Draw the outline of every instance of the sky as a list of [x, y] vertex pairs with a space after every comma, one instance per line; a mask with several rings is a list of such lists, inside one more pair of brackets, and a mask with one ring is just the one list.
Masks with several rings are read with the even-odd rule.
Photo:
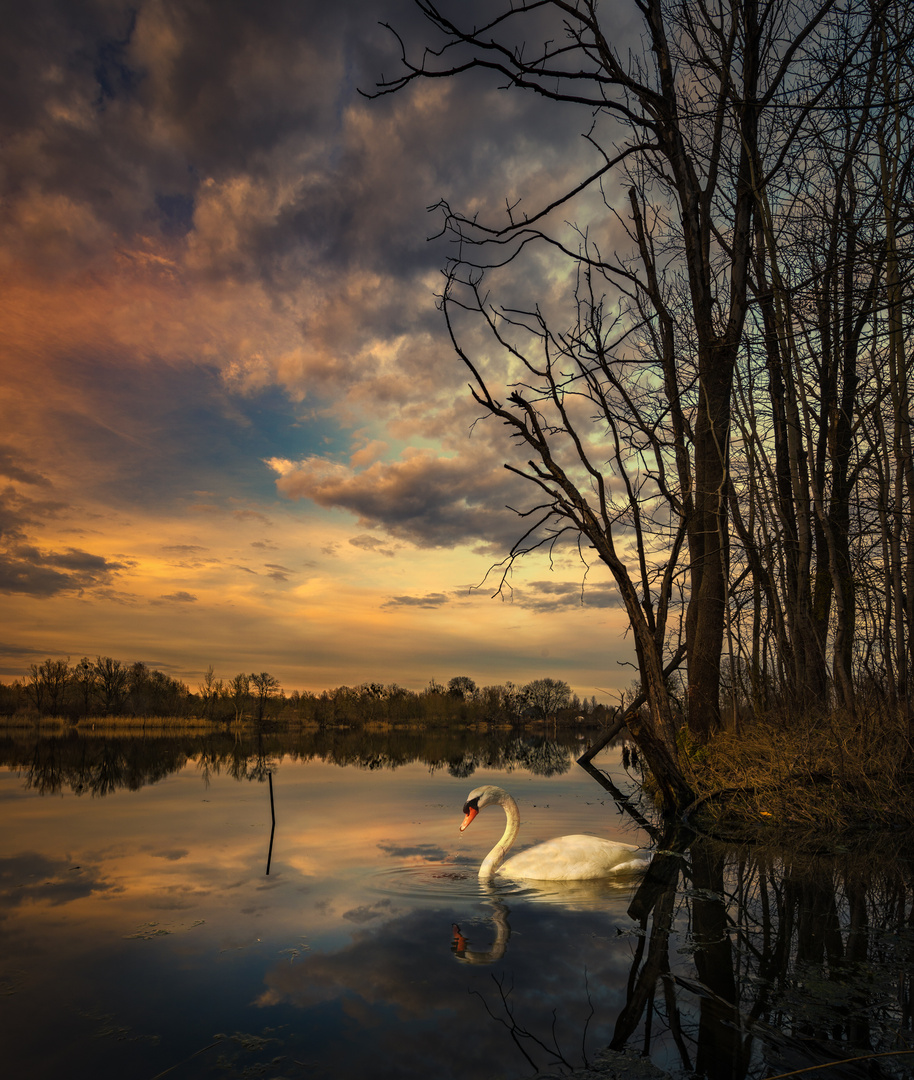
[[[109, 656], [158, 668], [196, 688], [210, 664], [219, 678], [269, 670], [288, 692], [383, 681], [416, 690], [463, 674], [482, 684], [563, 678], [581, 695], [610, 702], [632, 681], [632, 648], [608, 573], [572, 545], [516, 562], [499, 597], [497, 566], [523, 531], [536, 494], [503, 466], [513, 452], [499, 423], [481, 419], [435, 303], [450, 246], [431, 207], [441, 202], [503, 222], [506, 203], [533, 207], [593, 169], [589, 113], [501, 89], [494, 77], [425, 81], [379, 99], [361, 95], [400, 70], [395, 28], [410, 48], [433, 39], [410, 0], [36, 0], [28, 5], [5, 4], [0, 64], [0, 354], [3, 374], [0, 398], [0, 678], [9, 682], [46, 657]], [[502, 277], [503, 296], [560, 308], [569, 290], [568, 273], [540, 254]], [[469, 337], [478, 364], [504, 388], [511, 375], [481, 337]], [[605, 206], [578, 208], [612, 241]]]

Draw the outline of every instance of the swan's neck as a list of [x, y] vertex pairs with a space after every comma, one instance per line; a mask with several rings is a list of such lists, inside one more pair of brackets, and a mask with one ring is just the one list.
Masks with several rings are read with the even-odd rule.
[[479, 878], [488, 878], [494, 874], [505, 858], [516, 837], [519, 830], [519, 812], [515, 799], [505, 792], [499, 799], [499, 803], [504, 809], [506, 816], [506, 827], [502, 836], [483, 861], [479, 870]]

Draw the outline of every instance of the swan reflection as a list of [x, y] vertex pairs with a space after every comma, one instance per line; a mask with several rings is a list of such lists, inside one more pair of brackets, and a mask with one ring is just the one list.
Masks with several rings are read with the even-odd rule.
[[463, 934], [458, 924], [454, 923], [452, 927], [453, 940], [451, 946], [451, 950], [459, 961], [470, 964], [489, 964], [500, 960], [504, 957], [511, 934], [508, 918], [509, 910], [504, 903], [496, 900], [491, 902], [491, 920], [495, 928], [495, 937], [490, 948], [485, 950], [468, 949], [469, 939]]

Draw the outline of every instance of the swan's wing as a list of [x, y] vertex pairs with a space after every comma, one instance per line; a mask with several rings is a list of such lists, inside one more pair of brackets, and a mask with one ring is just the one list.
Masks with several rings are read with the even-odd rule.
[[498, 871], [504, 876], [521, 879], [558, 880], [583, 880], [607, 877], [619, 872], [645, 868], [650, 857], [635, 846], [584, 834], [559, 837], [534, 846], [507, 860]]

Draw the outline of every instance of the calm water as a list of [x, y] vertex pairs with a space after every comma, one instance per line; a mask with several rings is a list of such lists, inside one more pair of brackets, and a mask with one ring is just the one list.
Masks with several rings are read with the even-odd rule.
[[[678, 854], [656, 856], [649, 879], [579, 887], [481, 886], [475, 868], [504, 827], [501, 809], [487, 809], [464, 835], [457, 831], [468, 790], [490, 781], [510, 789], [522, 807], [521, 843], [582, 830], [633, 843], [652, 843], [591, 776], [572, 763], [577, 748], [535, 740], [426, 745], [405, 736], [367, 741], [341, 735], [325, 740], [241, 744], [231, 741], [62, 739], [3, 743], [0, 777], [0, 1009], [6, 1075], [37, 1078], [330, 1077], [512, 1078], [582, 1067], [607, 1046], [639, 1052], [677, 1076], [766, 1077], [829, 1061], [913, 1047], [911, 969], [914, 944], [911, 859], [833, 857], [804, 860], [693, 841]], [[913, 1056], [896, 1056], [818, 1071], [811, 1076], [912, 1076]], [[596, 763], [629, 792], [633, 789], [615, 751]], [[271, 850], [270, 774], [276, 821]]]

